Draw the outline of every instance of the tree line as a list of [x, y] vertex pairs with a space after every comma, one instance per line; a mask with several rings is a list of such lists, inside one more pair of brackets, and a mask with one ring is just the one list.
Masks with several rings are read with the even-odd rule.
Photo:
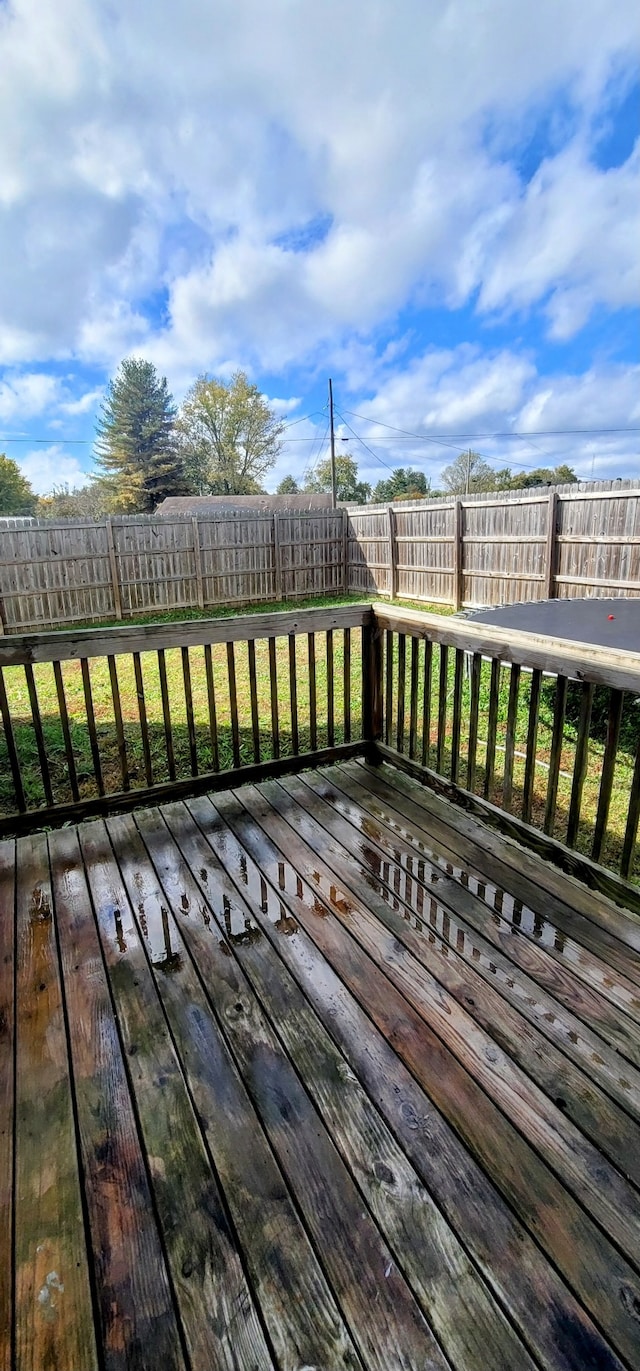
[[[256, 386], [239, 370], [228, 382], [202, 375], [193, 383], [181, 406], [176, 407], [165, 377], [160, 377], [152, 363], [140, 358], [124, 359], [109, 386], [98, 417], [95, 451], [95, 470], [82, 488], [55, 487], [49, 495], [37, 497], [15, 461], [0, 453], [0, 515], [54, 517], [99, 517], [108, 513], [151, 513], [167, 496], [199, 495], [248, 495], [263, 491], [262, 480], [278, 459], [285, 427]], [[575, 482], [578, 478], [567, 464], [514, 474], [508, 467], [495, 471], [481, 455], [469, 449], [441, 472], [442, 489], [434, 489], [422, 471], [399, 467], [374, 486], [359, 479], [358, 464], [351, 454], [342, 452], [336, 456], [336, 490], [338, 501], [366, 504], [455, 493], [459, 494]], [[301, 484], [290, 474], [277, 487], [278, 494], [330, 492], [332, 487], [330, 459], [320, 461]]]

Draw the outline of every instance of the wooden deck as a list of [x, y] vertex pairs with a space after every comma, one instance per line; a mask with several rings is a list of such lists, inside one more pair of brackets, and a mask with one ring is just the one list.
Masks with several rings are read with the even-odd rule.
[[256, 1370], [517, 1371], [640, 1367], [640, 922], [394, 770], [355, 762], [0, 844], [0, 1371]]

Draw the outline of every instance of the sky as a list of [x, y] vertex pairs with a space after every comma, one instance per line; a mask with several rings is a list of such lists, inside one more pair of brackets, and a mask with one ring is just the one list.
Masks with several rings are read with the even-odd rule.
[[147, 357], [166, 376], [178, 404], [196, 377], [246, 371], [289, 426], [268, 489], [288, 473], [301, 480], [327, 452], [327, 382], [333, 378], [340, 449], [358, 460], [360, 478], [375, 484], [397, 465], [418, 467], [437, 486], [442, 467], [471, 445], [494, 466], [519, 472], [567, 461], [585, 479], [640, 476], [640, 9], [635, 0], [333, 0], [137, 0], [133, 6], [120, 0], [0, 0], [0, 449], [16, 460], [37, 491], [83, 483], [91, 470], [96, 418], [106, 385], [125, 356]]

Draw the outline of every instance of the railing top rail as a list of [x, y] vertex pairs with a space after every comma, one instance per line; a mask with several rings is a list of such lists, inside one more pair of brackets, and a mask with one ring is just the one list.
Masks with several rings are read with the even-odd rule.
[[134, 622], [112, 627], [14, 635], [0, 638], [0, 667], [70, 660], [180, 647], [253, 640], [261, 638], [280, 637], [293, 633], [303, 633], [362, 626], [371, 622], [371, 603], [235, 616], [221, 619], [207, 619], [143, 625]]
[[517, 630], [494, 627], [421, 611], [410, 611], [376, 602], [373, 611], [379, 628], [431, 640], [519, 665], [640, 694], [640, 654], [594, 646]]

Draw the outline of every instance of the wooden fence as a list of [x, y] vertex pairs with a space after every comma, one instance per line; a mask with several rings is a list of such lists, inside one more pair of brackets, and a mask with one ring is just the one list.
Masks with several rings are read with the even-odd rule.
[[349, 590], [460, 607], [478, 607], [526, 600], [593, 595], [640, 595], [640, 486], [598, 482], [591, 487], [571, 486], [385, 506], [350, 508]]
[[143, 613], [286, 601], [351, 592], [451, 605], [456, 609], [554, 597], [640, 595], [640, 485], [601, 482], [585, 485], [348, 509], [275, 512], [222, 512], [196, 516], [137, 516], [92, 522], [0, 521], [0, 631], [12, 632], [87, 621], [121, 619]]
[[120, 619], [144, 613], [309, 598], [320, 595], [338, 595], [347, 588], [347, 548], [348, 516], [344, 510], [220, 513], [202, 516], [133, 516], [90, 521], [5, 521], [0, 528], [0, 632], [18, 632], [33, 628], [97, 620]]

